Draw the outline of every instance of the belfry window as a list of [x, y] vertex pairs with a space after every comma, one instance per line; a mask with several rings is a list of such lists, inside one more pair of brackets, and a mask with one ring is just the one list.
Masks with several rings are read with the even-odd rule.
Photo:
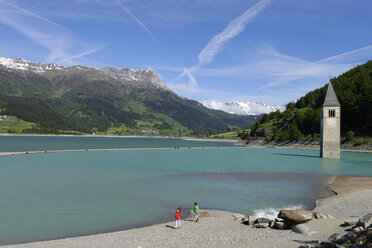
[[329, 117], [335, 117], [335, 111], [336, 110], [333, 109], [329, 110]]

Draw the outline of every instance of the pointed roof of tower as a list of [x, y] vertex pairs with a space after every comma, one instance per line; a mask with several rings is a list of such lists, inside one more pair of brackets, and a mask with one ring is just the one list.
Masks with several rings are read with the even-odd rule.
[[332, 85], [331, 82], [328, 85], [328, 87], [324, 102], [323, 107], [340, 107], [340, 104], [338, 100]]

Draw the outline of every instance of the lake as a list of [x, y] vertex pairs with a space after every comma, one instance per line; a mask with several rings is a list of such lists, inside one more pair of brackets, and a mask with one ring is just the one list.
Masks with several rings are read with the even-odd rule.
[[[201, 209], [217, 209], [250, 214], [274, 215], [281, 208], [298, 208], [313, 209], [315, 199], [331, 194], [323, 186], [328, 175], [372, 176], [372, 154], [342, 152], [340, 160], [319, 158], [319, 150], [272, 148], [257, 148], [235, 147], [232, 143], [159, 138], [49, 137], [33, 136], [29, 137], [1, 136], [0, 141], [0, 151], [24, 151], [108, 148], [150, 148], [169, 147], [173, 149], [157, 150], [94, 151], [30, 154], [0, 157], [0, 245], [11, 244], [76, 236], [120, 230], [173, 220], [174, 212], [177, 207], [182, 206], [184, 215], [197, 200]], [[221, 147], [212, 149], [196, 149], [192, 147]], [[189, 147], [192, 149], [174, 149], [174, 147]]]

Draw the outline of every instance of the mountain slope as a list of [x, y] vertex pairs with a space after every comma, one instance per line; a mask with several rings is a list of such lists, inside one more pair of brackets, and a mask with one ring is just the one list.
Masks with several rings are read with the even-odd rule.
[[152, 130], [164, 135], [182, 135], [214, 132], [224, 130], [230, 126], [247, 127], [252, 123], [254, 118], [238, 116], [219, 111], [209, 109], [197, 102], [180, 97], [170, 90], [155, 71], [111, 68], [98, 69], [79, 66], [65, 67], [54, 64], [31, 63], [22, 59], [9, 59], [0, 57], [0, 95], [5, 96], [22, 98], [24, 102], [36, 107], [42, 107], [53, 113], [63, 116], [71, 122], [76, 130], [93, 132], [97, 131], [106, 132], [113, 129], [122, 134], [139, 134], [144, 130]]
[[[292, 102], [287, 104], [286, 109], [283, 113], [275, 112], [269, 114], [265, 114], [262, 119], [253, 124], [251, 128], [250, 136], [256, 136], [265, 137], [269, 140], [300, 140], [306, 137], [313, 139], [318, 137], [320, 132], [320, 114], [327, 88], [327, 84], [323, 87], [312, 91], [299, 99], [296, 103]], [[344, 135], [351, 132], [362, 137], [367, 136], [372, 137], [372, 60], [368, 62], [352, 69], [336, 78], [331, 79], [331, 81], [341, 106], [341, 133]]]

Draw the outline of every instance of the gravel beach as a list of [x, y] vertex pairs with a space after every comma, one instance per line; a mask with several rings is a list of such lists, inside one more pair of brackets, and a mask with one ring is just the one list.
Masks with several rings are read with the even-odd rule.
[[16, 248], [29, 247], [46, 247], [50, 248], [65, 247], [76, 247], [80, 248], [97, 247], [123, 247], [130, 248], [165, 247], [215, 247], [219, 248], [226, 247], [298, 247], [304, 244], [310, 244], [326, 238], [336, 232], [342, 233], [343, 229], [339, 226], [346, 220], [359, 217], [372, 212], [372, 177], [338, 177], [331, 181], [329, 188], [338, 194], [325, 199], [318, 200], [314, 212], [328, 214], [335, 217], [334, 219], [315, 219], [306, 224], [313, 234], [308, 236], [301, 234], [297, 234], [290, 230], [260, 229], [241, 224], [241, 221], [236, 219], [231, 212], [212, 210], [206, 210], [202, 211], [200, 221], [196, 223], [191, 218], [182, 220], [181, 229], [173, 229], [174, 222], [167, 223], [123, 231], [57, 240], [39, 242], [24, 244], [5, 246], [1, 247], [12, 247]]

